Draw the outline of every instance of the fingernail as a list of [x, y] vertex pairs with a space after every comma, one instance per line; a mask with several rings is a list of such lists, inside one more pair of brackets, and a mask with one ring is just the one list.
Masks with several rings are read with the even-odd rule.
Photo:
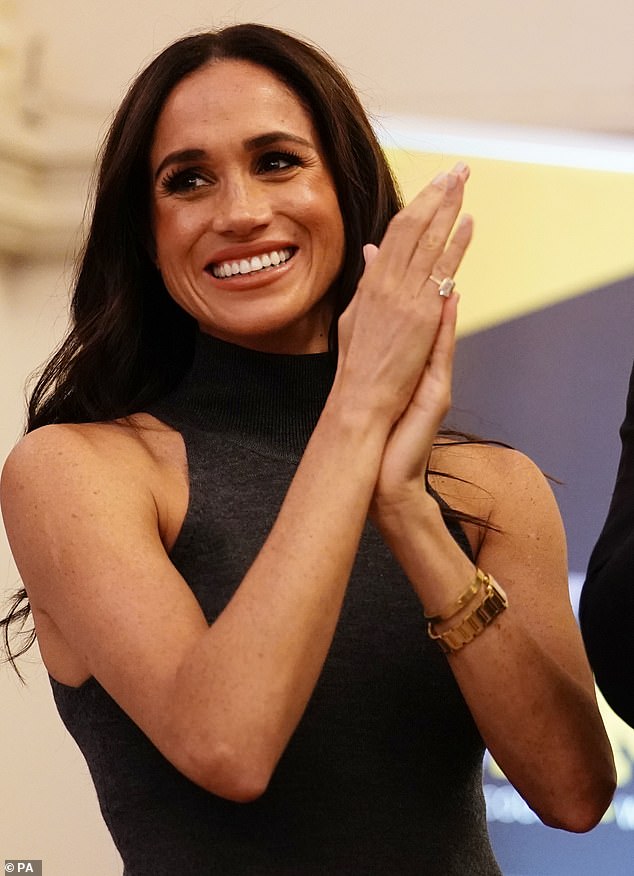
[[439, 186], [444, 182], [448, 175], [446, 172], [441, 172], [432, 180], [432, 184], [439, 185]]
[[364, 260], [366, 265], [373, 260], [374, 256], [378, 253], [378, 247], [375, 245], [370, 243], [364, 245], [362, 249]]
[[451, 190], [455, 188], [457, 184], [458, 176], [452, 172], [447, 175], [446, 188], [447, 190]]
[[463, 161], [459, 161], [454, 167], [451, 171], [456, 174], [460, 174], [467, 170], [467, 166]]

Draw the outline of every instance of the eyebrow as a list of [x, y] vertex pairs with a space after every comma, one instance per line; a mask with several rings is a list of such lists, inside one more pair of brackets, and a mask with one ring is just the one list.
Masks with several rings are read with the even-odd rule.
[[[286, 131], [273, 131], [245, 140], [243, 144], [245, 149], [250, 152], [284, 141], [288, 141], [314, 149], [314, 144], [304, 138]], [[206, 150], [197, 148], [172, 151], [161, 161], [154, 175], [155, 181], [165, 168], [173, 164], [207, 159], [210, 155]]]

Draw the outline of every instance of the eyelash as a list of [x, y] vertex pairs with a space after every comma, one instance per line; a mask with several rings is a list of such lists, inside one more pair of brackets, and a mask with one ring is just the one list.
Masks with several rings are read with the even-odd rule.
[[[202, 168], [190, 167], [185, 169], [175, 169], [167, 173], [161, 182], [162, 189], [171, 194], [192, 192], [199, 188], [192, 180], [198, 179], [209, 180]], [[293, 167], [301, 167], [305, 165], [304, 159], [298, 154], [291, 151], [281, 151], [267, 152], [259, 158], [256, 164], [259, 173], [283, 173]], [[266, 168], [262, 165], [269, 163], [283, 161], [287, 166], [275, 168]]]
[[185, 169], [174, 169], [167, 173], [161, 182], [161, 188], [165, 191], [172, 194], [193, 191], [198, 187], [191, 181], [197, 178], [204, 178], [203, 172], [198, 168], [189, 168]]
[[[298, 153], [290, 151], [279, 151], [271, 152], [262, 155], [258, 162], [260, 166], [267, 161], [271, 162], [272, 160], [277, 161], [281, 160], [287, 163], [289, 167], [304, 166], [305, 163], [303, 159]], [[278, 168], [279, 172], [285, 171], [288, 167], [282, 168]]]

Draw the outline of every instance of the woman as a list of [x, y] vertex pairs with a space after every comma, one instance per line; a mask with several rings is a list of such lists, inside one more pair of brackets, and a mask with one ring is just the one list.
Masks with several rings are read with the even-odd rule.
[[7, 529], [26, 590], [59, 711], [88, 760], [105, 818], [131, 876], [172, 872], [238, 874], [499, 874], [487, 837], [480, 776], [484, 742], [523, 796], [547, 824], [579, 832], [593, 827], [607, 806], [615, 784], [611, 753], [595, 703], [592, 681], [567, 598], [564, 537], [553, 498], [535, 466], [514, 451], [435, 438], [448, 404], [457, 300], [451, 280], [472, 237], [469, 217], [457, 222], [468, 170], [462, 163], [436, 179], [403, 211], [381, 150], [350, 84], [322, 53], [278, 31], [248, 24], [184, 39], [165, 50], [136, 81], [115, 120], [103, 156], [92, 225], [73, 296], [74, 329], [34, 390], [28, 433], [6, 462], [1, 489]]

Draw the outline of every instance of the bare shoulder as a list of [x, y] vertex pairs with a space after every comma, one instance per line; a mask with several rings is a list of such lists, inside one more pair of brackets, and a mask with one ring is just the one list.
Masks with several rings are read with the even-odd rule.
[[150, 477], [154, 468], [174, 458], [177, 441], [172, 430], [147, 415], [140, 415], [127, 421], [73, 424], [55, 424], [42, 427], [24, 436], [9, 454], [2, 470], [2, 494], [31, 485], [44, 494], [49, 487], [57, 487], [62, 480], [67, 491], [74, 486], [94, 484], [95, 478], [106, 477], [128, 484], [131, 476], [137, 485], [139, 477]]
[[541, 481], [546, 482], [545, 477], [535, 462], [522, 452], [513, 448], [500, 445], [483, 443], [463, 443], [459, 441], [445, 440], [435, 446], [432, 456], [432, 467], [448, 475], [471, 483], [484, 489], [495, 492], [497, 487], [505, 485], [510, 477], [514, 483]]
[[79, 424], [58, 424], [45, 426], [26, 435], [12, 450], [4, 465], [0, 485], [0, 499], [8, 535], [29, 529], [29, 521], [45, 516], [48, 525], [62, 527], [66, 521], [82, 516], [117, 516], [121, 521], [133, 516], [151, 523], [169, 541], [171, 528], [177, 529], [178, 521], [172, 512], [174, 495], [183, 496], [181, 506], [186, 500], [186, 470], [179, 435], [145, 414], [125, 421]]
[[[30, 432], [19, 441], [8, 456], [3, 471], [5, 475], [19, 471], [42, 470], [46, 473], [52, 465], [51, 475], [61, 466], [75, 468], [82, 465], [97, 465], [100, 460], [107, 461], [115, 457], [123, 466], [128, 459], [137, 464], [145, 456], [150, 457], [154, 441], [147, 439], [145, 422], [142, 415], [126, 421], [47, 425]], [[157, 423], [154, 432], [167, 432], [167, 427]]]
[[432, 476], [432, 485], [449, 505], [507, 533], [518, 525], [525, 529], [532, 523], [537, 526], [540, 520], [546, 525], [560, 527], [559, 512], [548, 480], [534, 461], [518, 450], [497, 445], [446, 441], [436, 447], [432, 456], [431, 466], [438, 474]]

